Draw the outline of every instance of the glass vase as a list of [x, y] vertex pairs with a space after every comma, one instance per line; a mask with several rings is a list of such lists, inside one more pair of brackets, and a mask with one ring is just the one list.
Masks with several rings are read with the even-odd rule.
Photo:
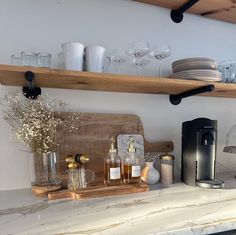
[[61, 183], [61, 181], [58, 176], [58, 154], [55, 152], [51, 152], [47, 153], [33, 153], [30, 159], [31, 159], [31, 164], [30, 162], [31, 168], [31, 185], [34, 186], [48, 186], [57, 185]]

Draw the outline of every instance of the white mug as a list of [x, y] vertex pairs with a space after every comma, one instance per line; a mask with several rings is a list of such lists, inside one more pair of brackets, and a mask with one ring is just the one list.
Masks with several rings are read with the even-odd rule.
[[83, 62], [84, 46], [83, 44], [76, 42], [68, 42], [62, 44], [62, 47], [64, 55], [65, 69], [68, 70], [77, 70], [82, 71]]
[[58, 69], [65, 69], [64, 54], [65, 53], [61, 52], [57, 54], [58, 61], [57, 66]]
[[105, 52], [105, 48], [100, 46], [89, 46], [85, 48], [86, 66], [86, 70], [90, 72], [101, 72], [103, 71], [104, 61]]

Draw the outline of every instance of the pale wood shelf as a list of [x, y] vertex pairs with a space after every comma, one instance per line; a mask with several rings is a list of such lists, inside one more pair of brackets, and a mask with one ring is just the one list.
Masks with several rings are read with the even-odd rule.
[[[232, 23], [236, 23], [236, 1], [234, 0], [201, 0], [188, 10], [189, 14], [190, 13], [201, 15], [210, 18], [224, 21]], [[155, 5], [175, 10], [179, 9], [183, 4], [184, 4], [189, 0], [132, 0], [134, 1]]]
[[210, 84], [214, 84], [216, 89], [213, 92], [201, 94], [205, 96], [226, 97], [231, 98], [236, 98], [236, 84], [207, 82], [191, 80], [184, 80], [165, 78], [123, 75], [117, 75], [105, 73], [96, 73], [72, 71], [60, 70], [41, 68], [26, 67], [7, 65], [0, 65], [0, 82], [2, 85], [17, 86], [26, 86], [27, 84], [24, 77], [25, 71], [31, 71], [35, 74], [36, 80], [36, 86], [48, 88], [76, 89], [83, 90], [105, 91], [118, 92], [140, 93], [153, 94], [177, 94]]

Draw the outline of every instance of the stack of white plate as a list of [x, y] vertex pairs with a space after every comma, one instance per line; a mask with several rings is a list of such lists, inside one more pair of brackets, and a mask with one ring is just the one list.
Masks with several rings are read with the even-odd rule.
[[181, 79], [190, 79], [208, 81], [220, 81], [222, 80], [222, 76], [221, 72], [217, 71], [217, 64], [216, 60], [208, 58], [204, 58], [197, 57], [193, 58], [189, 58], [176, 61], [172, 64], [172, 67], [173, 75], [169, 76], [172, 78]]

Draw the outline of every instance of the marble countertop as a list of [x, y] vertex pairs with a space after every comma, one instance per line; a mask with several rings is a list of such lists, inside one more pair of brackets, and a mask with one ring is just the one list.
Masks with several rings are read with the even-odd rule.
[[44, 198], [38, 198], [32, 195], [30, 189], [5, 191], [0, 191], [0, 235], [25, 234], [36, 235], [72, 235], [76, 234], [87, 235], [155, 235], [174, 234], [178, 235], [199, 234], [207, 234], [236, 229], [236, 182], [231, 172], [217, 177], [226, 181], [226, 189], [204, 189], [196, 187], [191, 187], [178, 182], [170, 187], [162, 188], [157, 184], [156, 189], [149, 192], [120, 196], [93, 199], [77, 201], [69, 200], [61, 200], [49, 201]]

